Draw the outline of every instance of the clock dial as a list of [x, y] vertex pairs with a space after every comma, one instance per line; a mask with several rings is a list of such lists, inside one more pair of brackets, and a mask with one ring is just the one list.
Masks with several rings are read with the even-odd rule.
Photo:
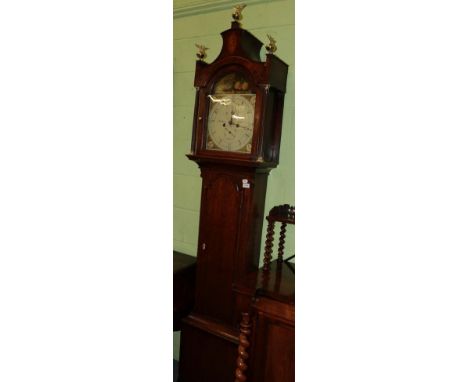
[[250, 153], [251, 149], [254, 121], [255, 102], [256, 94], [221, 94], [209, 95], [210, 103], [210, 110], [208, 120], [208, 128], [206, 148], [210, 150], [216, 150], [246, 153]]

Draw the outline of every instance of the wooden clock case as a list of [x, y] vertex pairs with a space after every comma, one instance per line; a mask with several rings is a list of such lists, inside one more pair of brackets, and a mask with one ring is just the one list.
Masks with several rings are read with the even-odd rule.
[[[279, 159], [283, 107], [288, 65], [272, 54], [268, 54], [265, 63], [260, 58], [261, 42], [234, 20], [230, 29], [222, 32], [223, 46], [219, 56], [210, 64], [197, 60], [195, 78], [196, 95], [191, 148], [188, 158], [196, 162], [201, 170], [202, 184], [197, 262], [195, 305], [193, 311], [182, 323], [179, 382], [208, 382], [233, 381], [238, 346], [240, 313], [236, 305], [236, 297], [233, 287], [236, 281], [258, 268], [268, 175], [271, 169], [277, 166]], [[208, 97], [218, 79], [231, 72], [240, 73], [251, 82], [256, 98], [251, 153], [246, 153], [210, 150], [206, 149], [208, 111], [209, 105]]]

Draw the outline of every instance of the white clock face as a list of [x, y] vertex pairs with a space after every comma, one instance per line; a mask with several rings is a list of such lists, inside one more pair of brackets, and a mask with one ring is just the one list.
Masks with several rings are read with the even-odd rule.
[[210, 108], [208, 120], [208, 130], [206, 148], [210, 150], [215, 150], [237, 152], [250, 153], [251, 151], [255, 109], [255, 94], [218, 94], [214, 95], [209, 95], [210, 103]]

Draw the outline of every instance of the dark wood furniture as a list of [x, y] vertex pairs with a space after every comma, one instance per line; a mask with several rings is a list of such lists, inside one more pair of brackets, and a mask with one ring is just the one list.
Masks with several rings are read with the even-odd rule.
[[278, 165], [282, 124], [282, 115], [288, 66], [270, 51], [265, 61], [260, 58], [261, 41], [240, 26], [238, 12], [229, 29], [221, 33], [224, 43], [218, 57], [211, 63], [203, 62], [204, 51], [199, 52], [194, 81], [196, 92], [191, 151], [187, 156], [198, 164], [202, 179], [202, 190], [200, 210], [195, 303], [193, 311], [182, 323], [179, 378], [181, 382], [232, 382], [239, 341], [240, 312], [236, 306], [236, 295], [233, 289], [233, 284], [258, 268], [267, 181], [269, 171]]
[[[262, 268], [249, 274], [235, 284], [234, 289], [236, 294], [237, 310], [241, 312], [242, 318], [240, 329], [238, 354], [235, 372], [235, 382], [261, 382], [265, 381], [274, 382], [293, 382], [295, 371], [294, 365], [295, 309], [295, 279], [294, 274], [295, 264], [284, 260], [284, 254], [287, 226], [295, 224], [295, 206], [283, 205], [272, 208], [266, 219], [268, 223], [265, 251]], [[275, 227], [278, 222], [280, 228], [277, 246], [274, 245]], [[271, 261], [274, 248], [277, 248], [277, 260]]]
[[276, 260], [270, 263], [268, 271], [259, 270], [250, 274], [236, 284], [235, 290], [240, 300], [246, 297], [250, 302], [247, 310], [243, 312], [242, 317], [237, 360], [235, 371], [235, 382], [261, 382], [265, 381], [274, 382], [294, 382], [295, 342], [295, 288], [294, 265]]
[[196, 258], [173, 250], [173, 331], [177, 331], [180, 330], [181, 320], [188, 315], [193, 308], [194, 304], [195, 292], [196, 262]]

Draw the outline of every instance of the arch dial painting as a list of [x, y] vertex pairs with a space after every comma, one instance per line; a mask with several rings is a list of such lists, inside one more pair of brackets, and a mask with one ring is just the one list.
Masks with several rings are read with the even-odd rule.
[[208, 95], [209, 101], [208, 129], [207, 132], [206, 149], [211, 150], [226, 151], [244, 153], [250, 153], [252, 148], [252, 141], [254, 122], [256, 95], [252, 93], [248, 80], [239, 73], [232, 73], [223, 77], [215, 84], [213, 93]]

